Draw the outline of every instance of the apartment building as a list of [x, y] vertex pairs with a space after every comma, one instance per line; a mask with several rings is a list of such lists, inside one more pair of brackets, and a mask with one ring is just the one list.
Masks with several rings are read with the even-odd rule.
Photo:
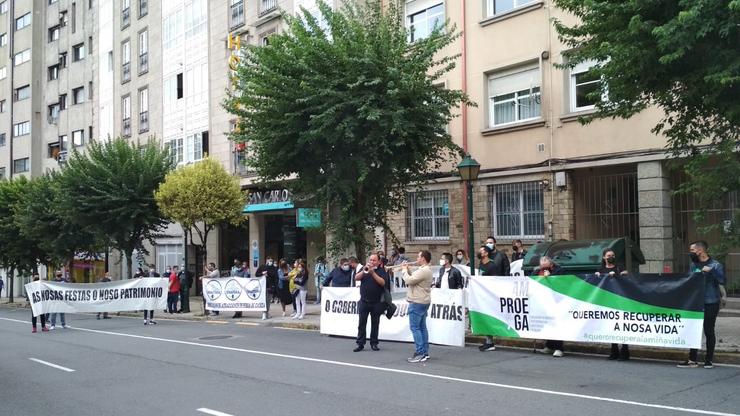
[[[414, 29], [412, 40], [426, 36], [434, 25], [448, 19], [464, 33], [448, 52], [461, 54], [458, 68], [447, 77], [446, 84], [449, 88], [464, 89], [478, 106], [461, 110], [460, 117], [450, 124], [449, 130], [456, 142], [481, 164], [481, 173], [473, 189], [474, 233], [476, 244], [493, 234], [505, 252], [515, 238], [527, 245], [540, 241], [566, 239], [593, 239], [629, 237], [639, 243], [647, 262], [641, 269], [645, 272], [686, 271], [688, 243], [700, 237], [715, 242], [718, 236], [698, 236], [692, 216], [695, 206], [693, 198], [673, 196], [672, 192], [683, 180], [680, 174], [669, 169], [664, 152], [665, 139], [650, 132], [661, 116], [654, 108], [627, 120], [600, 120], [583, 127], [577, 117], [593, 112], [595, 103], [586, 95], [597, 88], [598, 80], [588, 76], [589, 64], [581, 64], [567, 71], [556, 66], [565, 63], [566, 46], [560, 43], [551, 23], [553, 18], [573, 23], [572, 17], [555, 8], [551, 0], [488, 0], [484, 1], [408, 0], [404, 2], [407, 26]], [[435, 255], [467, 248], [465, 196], [465, 187], [450, 166], [451, 174], [426, 185], [423, 192], [408, 191], [408, 209], [393, 218], [393, 230], [407, 250], [431, 249]], [[712, 212], [714, 219], [730, 219], [732, 207], [737, 206], [737, 194], [732, 194]], [[739, 253], [732, 253], [727, 262], [730, 274], [740, 268]]]

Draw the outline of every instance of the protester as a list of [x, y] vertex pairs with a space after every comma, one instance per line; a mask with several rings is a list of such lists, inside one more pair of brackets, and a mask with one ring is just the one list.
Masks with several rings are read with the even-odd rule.
[[466, 253], [464, 249], [459, 249], [456, 251], [455, 258], [455, 264], [463, 265], [465, 266], [469, 266], [470, 264], [469, 258]]
[[[215, 264], [211, 262], [206, 267], [204, 270], [204, 275], [199, 278], [202, 281], [203, 278], [207, 278], [212, 279], [220, 278], [220, 273], [218, 269]], [[206, 309], [206, 294], [204, 289], [203, 294], [203, 307], [205, 316], [209, 316], [211, 312]], [[219, 311], [215, 310], [217, 311], [213, 311], [214, 315], [219, 315]]]
[[[713, 358], [716, 342], [715, 325], [719, 311], [726, 303], [726, 291], [724, 287], [726, 282], [724, 268], [722, 264], [707, 254], [708, 246], [707, 241], [696, 241], [691, 244], [689, 256], [691, 261], [690, 269], [692, 273], [701, 273], [705, 283], [704, 296], [704, 314], [703, 329], [706, 340], [706, 351], [703, 368], [708, 369], [713, 369]], [[698, 349], [690, 349], [688, 361], [678, 364], [678, 368], [698, 368]]]
[[[236, 277], [246, 277], [246, 275], [243, 267], [242, 262], [235, 258], [231, 271], [231, 276]], [[241, 318], [243, 315], [242, 311], [236, 311], [232, 317], [232, 319]], [[256, 277], [261, 277], [258, 273]]]
[[395, 265], [397, 260], [399, 256], [398, 248], [397, 245], [394, 244], [392, 247], [390, 252], [391, 256], [389, 260], [389, 262], [391, 265]]
[[442, 254], [439, 262], [441, 266], [438, 275], [433, 284], [434, 288], [449, 289], [463, 289], [464, 285], [464, 281], [461, 272], [452, 265], [453, 258], [451, 253], [446, 252]]
[[[616, 263], [616, 253], [611, 249], [608, 248], [603, 250], [602, 254], [601, 267], [595, 274], [597, 276], [602, 276], [606, 278], [627, 275], [628, 273], [624, 269], [622, 265]], [[628, 344], [622, 344], [621, 349], [620, 349], [619, 344], [613, 343], [611, 345], [611, 352], [607, 359], [623, 361], [629, 360], [630, 357]]]
[[349, 259], [350, 266], [352, 271], [351, 276], [351, 286], [356, 286], [358, 285], [356, 277], [358, 273], [362, 271], [364, 267], [359, 261], [356, 257], [352, 256]]
[[[562, 274], [562, 268], [551, 260], [548, 256], [542, 256], [540, 259], [540, 265], [536, 275], [548, 278], [546, 277]], [[563, 357], [564, 345], [563, 341], [555, 340], [545, 340], [545, 348], [540, 351], [547, 354], [551, 354], [555, 357]]]
[[305, 318], [306, 308], [306, 303], [308, 279], [308, 274], [307, 267], [303, 259], [298, 259], [295, 263], [295, 268], [297, 272], [293, 278], [296, 287], [295, 292], [296, 312], [294, 317], [292, 318], [301, 320]]
[[2, 293], [4, 286], [4, 281], [1, 276], [0, 279], [0, 298], [2, 298]]
[[[144, 310], [144, 325], [157, 325], [156, 321], [153, 320], [154, 314], [154, 310]], [[155, 271], [154, 265], [150, 265], [150, 268], [147, 276], [141, 276], [148, 278], [160, 278], [159, 274]]]
[[148, 277], [160, 277], [160, 274], [157, 272], [154, 264], [151, 264], [149, 267]]
[[340, 287], [351, 287], [352, 272], [349, 260], [346, 258], [342, 258], [339, 263], [339, 266], [335, 267], [327, 277], [324, 283], [325, 286]]
[[327, 267], [325, 259], [322, 255], [317, 258], [317, 262], [314, 269], [314, 281], [316, 289], [316, 300], [315, 304], [320, 304], [321, 292], [322, 287], [324, 286], [324, 282], [327, 276]]
[[381, 267], [387, 267], [389, 264], [390, 266], [390, 259], [386, 257], [385, 252], [382, 250], [378, 250], [376, 254], [377, 254], [381, 263]]
[[[278, 268], [274, 265], [274, 261], [272, 257], [268, 256], [265, 263], [256, 270], [255, 275], [256, 278], [265, 277], [266, 287], [267, 287], [266, 302], [266, 311], [262, 315], [262, 320], [265, 320], [269, 318], [270, 303], [268, 297], [274, 292], [279, 280], [278, 273]], [[237, 313], [241, 316], [241, 312]]]
[[[66, 328], [66, 313], [51, 313], [51, 321], [50, 325], [49, 330], [54, 330], [56, 327], [57, 316], [58, 318], [59, 316], [62, 328]], [[66, 282], [64, 278], [62, 277], [63, 275], [62, 271], [55, 271], [55, 277], [52, 281], [60, 283], [62, 282]]]
[[[40, 319], [42, 328], [42, 332], [47, 332], [50, 330], [46, 326], [46, 314], [40, 314]], [[31, 320], [32, 324], [32, 333], [37, 333], [37, 317], [33, 315], [33, 311]], [[39, 281], [40, 279], [39, 275], [36, 271], [32, 276], [32, 281]], [[29, 302], [29, 296], [26, 292], [26, 298]]]
[[[493, 250], [486, 245], [480, 247], [477, 256], [479, 260], [479, 271], [481, 276], [501, 276], [500, 269], [491, 261], [490, 257], [493, 252]], [[479, 346], [479, 351], [483, 352], [486, 351], [493, 351], [496, 349], [493, 337], [487, 335], [483, 344]]]
[[140, 278], [145, 276], [146, 274], [141, 267], [138, 267], [136, 272], [133, 276], [133, 278]]
[[370, 344], [373, 351], [378, 351], [378, 335], [380, 318], [384, 311], [386, 306], [383, 300], [384, 291], [389, 280], [386, 270], [382, 267], [377, 254], [373, 254], [368, 258], [367, 267], [362, 268], [355, 276], [354, 279], [360, 282], [360, 300], [357, 305], [359, 317], [358, 334], [356, 340], [357, 347], [352, 351], [357, 352], [362, 351], [367, 340], [366, 333], [367, 321], [368, 315], [370, 315], [371, 323]]
[[190, 313], [189, 297], [190, 279], [190, 274], [184, 264], [178, 274], [178, 278], [180, 282], [180, 310], [178, 310], [178, 313]]
[[[99, 282], [102, 283], [110, 282], [111, 280], [110, 276], [110, 272], [105, 272], [104, 276], [99, 279]], [[108, 317], [108, 312], [102, 312], [103, 319], [110, 319], [109, 315]], [[99, 312], [98, 311], [96, 318], [97, 320], [101, 319], [101, 313]]]
[[394, 266], [400, 265], [405, 262], [409, 262], [409, 258], [405, 255], [405, 248], [402, 246], [398, 248], [398, 254], [394, 262], [393, 263]]
[[497, 276], [510, 276], [510, 265], [508, 257], [502, 252], [496, 248], [496, 239], [492, 236], [487, 237], [485, 246], [491, 250], [489, 254], [489, 258], [493, 264], [497, 273]]
[[419, 267], [411, 274], [409, 270], [409, 264], [405, 263], [402, 268], [403, 272], [403, 279], [407, 287], [407, 294], [409, 325], [414, 340], [415, 348], [415, 354], [406, 360], [410, 363], [423, 362], [429, 360], [429, 353], [428, 330], [426, 324], [427, 313], [431, 302], [431, 288], [433, 275], [429, 264], [431, 260], [431, 253], [426, 250], [421, 250], [418, 255], [416, 262]]
[[292, 296], [290, 290], [290, 285], [288, 276], [290, 272], [290, 268], [287, 262], [282, 258], [279, 263], [278, 271], [278, 290], [282, 311], [282, 316], [285, 317], [286, 315], [286, 305], [292, 304]]
[[519, 260], [523, 260], [527, 252], [523, 247], [522, 241], [519, 239], [517, 239], [513, 241], [512, 246], [512, 251], [511, 262], [517, 261]]
[[177, 304], [179, 299], [180, 287], [180, 281], [178, 277], [178, 266], [171, 266], [169, 278], [168, 305], [168, 312], [172, 314], [176, 313], [178, 309]]

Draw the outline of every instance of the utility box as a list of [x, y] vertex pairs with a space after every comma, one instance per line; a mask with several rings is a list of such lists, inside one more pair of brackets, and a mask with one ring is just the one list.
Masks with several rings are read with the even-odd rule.
[[601, 269], [602, 252], [608, 248], [615, 252], [617, 263], [622, 265], [630, 272], [637, 273], [640, 264], [645, 264], [645, 260], [642, 252], [635, 242], [626, 237], [615, 239], [589, 240], [562, 240], [555, 242], [547, 242], [536, 244], [529, 249], [523, 261], [523, 271], [525, 275], [532, 275], [539, 266], [540, 257], [545, 255], [549, 257], [567, 273], [593, 273]]

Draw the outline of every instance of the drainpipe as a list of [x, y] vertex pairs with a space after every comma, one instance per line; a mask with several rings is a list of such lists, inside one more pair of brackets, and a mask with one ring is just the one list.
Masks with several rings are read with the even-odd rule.
[[[461, 21], [462, 32], [461, 37], [462, 46], [461, 61], [462, 83], [461, 88], [463, 93], [467, 95], [467, 69], [466, 65], [467, 53], [466, 26], [466, 0], [460, 0], [462, 14]], [[468, 132], [467, 119], [468, 109], [466, 105], [463, 105], [461, 111], [462, 133], [462, 147], [465, 152], [469, 154], [468, 143]], [[463, 187], [465, 193], [463, 199], [465, 205], [468, 205], [472, 198], [468, 198], [468, 192], [472, 193], [472, 187], [468, 187], [461, 181], [459, 186]], [[470, 210], [467, 206], [463, 210], [463, 223], [467, 225], [469, 221], [468, 214]], [[463, 227], [463, 241], [468, 241], [468, 231], [467, 227]], [[472, 256], [474, 253], [468, 253], [468, 256]]]
[[[15, 97], [14, 96], [14, 72], [13, 57], [15, 30], [13, 24], [15, 19], [14, 16], [14, 12], [15, 0], [10, 0], [9, 6], [8, 37], [9, 35], [8, 54], [8, 66], [10, 74], [9, 84], [10, 86], [10, 94], [8, 95], [10, 99], [9, 113], [10, 137], [5, 139], [8, 141], [9, 153], [8, 178], [12, 179], [14, 172], [14, 160], [13, 156], [14, 140], [14, 135], [13, 122]], [[32, 129], [37, 128], [32, 125]], [[32, 19], [36, 19], [35, 15]]]
[[[548, 86], [548, 120], [549, 126], [548, 130], [549, 134], [549, 148], [548, 167], [550, 174], [550, 187], [551, 201], [550, 214], [548, 224], [548, 233], [549, 241], [554, 241], [554, 222], [555, 200], [555, 174], [552, 162], [553, 158], [554, 132], [553, 99], [553, 67], [550, 63], [548, 70], [549, 85]], [[547, 52], [550, 60], [554, 58], [549, 52], [552, 46], [552, 38], [551, 13], [552, 8], [551, 4], [546, 4], [547, 13], [548, 35]], [[542, 53], [540, 56], [540, 68], [544, 68], [544, 61]]]

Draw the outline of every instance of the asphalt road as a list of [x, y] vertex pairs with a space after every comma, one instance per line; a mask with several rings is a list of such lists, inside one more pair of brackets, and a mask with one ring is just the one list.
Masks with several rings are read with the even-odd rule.
[[110, 320], [96, 320], [94, 315], [66, 315], [71, 328], [31, 334], [30, 310], [0, 309], [0, 414], [9, 415], [295, 415], [478, 415], [501, 414], [530, 415], [627, 415], [740, 414], [740, 366], [719, 366], [714, 369], [677, 369], [673, 363], [650, 361], [610, 362], [601, 357], [570, 355], [559, 359], [522, 350], [503, 350], [481, 353], [474, 346], [462, 348], [432, 346], [430, 362], [409, 365], [405, 360], [413, 350], [410, 344], [381, 342], [381, 351], [352, 352], [353, 340], [321, 336], [318, 332], [243, 325], [159, 320], [156, 326], [144, 326], [141, 319], [115, 317]]

